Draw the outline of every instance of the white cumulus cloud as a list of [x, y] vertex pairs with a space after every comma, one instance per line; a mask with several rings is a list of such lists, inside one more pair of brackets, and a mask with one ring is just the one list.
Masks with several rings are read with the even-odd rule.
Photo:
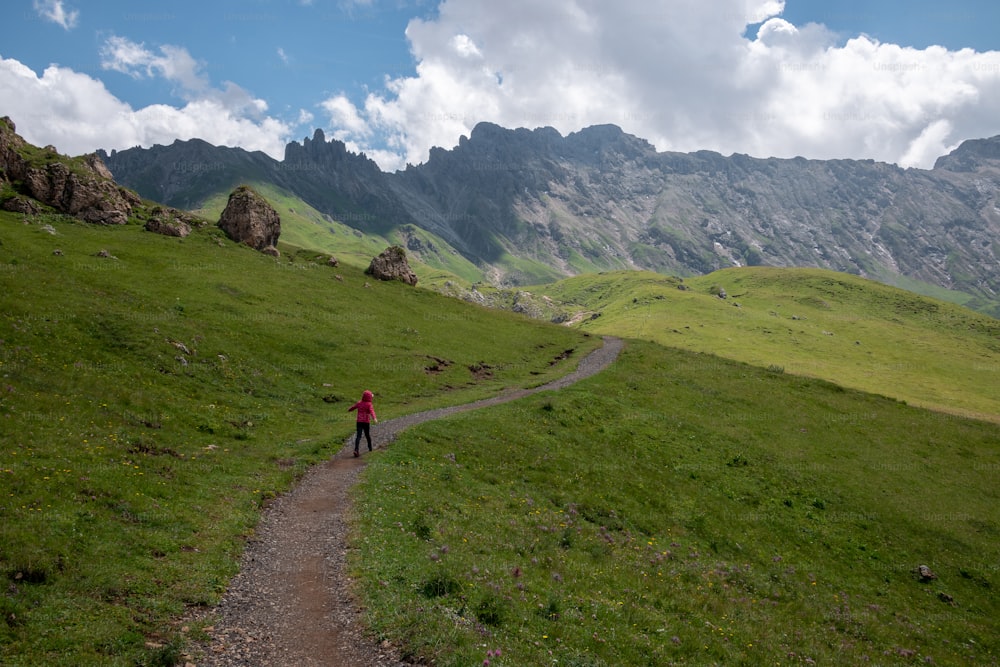
[[[433, 18], [411, 20], [406, 33], [417, 64], [415, 75], [388, 80], [386, 88], [354, 103], [340, 94], [323, 104], [335, 135], [376, 148], [383, 169], [425, 161], [432, 146], [451, 147], [479, 121], [491, 121], [509, 127], [553, 126], [565, 134], [598, 123], [613, 123], [652, 142], [661, 150], [741, 152], [764, 157], [873, 158], [909, 166], [930, 167], [935, 158], [964, 139], [1000, 134], [1000, 52], [950, 51], [940, 47], [917, 49], [881, 43], [861, 35], [842, 43], [821, 24], [794, 25], [780, 16], [786, 3], [775, 0], [720, 0], [711, 3], [635, 0], [566, 0], [489, 2], [485, 0], [446, 0]], [[746, 35], [748, 27], [759, 24], [755, 34]]]
[[44, 19], [55, 23], [67, 30], [73, 29], [77, 25], [79, 18], [79, 11], [66, 8], [65, 3], [61, 0], [33, 0], [33, 6], [38, 15]]
[[[278, 159], [282, 158], [285, 144], [292, 128], [283, 121], [263, 115], [266, 105], [247, 96], [241, 89], [222, 88], [200, 98], [193, 96], [181, 107], [159, 104], [136, 109], [115, 97], [101, 81], [64, 67], [49, 66], [40, 76], [19, 61], [0, 57], [0, 99], [4, 99], [4, 113], [14, 120], [20, 133], [30, 142], [39, 145], [54, 144], [62, 153], [76, 155], [104, 148], [109, 150], [171, 143], [176, 139], [200, 138], [217, 145], [239, 146], [249, 150], [260, 150]], [[149, 63], [140, 55], [133, 65], [144, 73]], [[180, 75], [178, 80], [186, 80], [186, 75]]]

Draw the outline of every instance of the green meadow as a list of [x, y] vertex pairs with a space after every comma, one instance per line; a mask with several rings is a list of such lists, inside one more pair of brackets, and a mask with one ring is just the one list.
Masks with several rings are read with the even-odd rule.
[[[354, 426], [345, 409], [371, 388], [382, 418], [494, 395], [506, 388], [536, 385], [571, 371], [577, 359], [599, 343], [596, 337], [477, 307], [421, 289], [370, 279], [357, 265], [325, 266], [326, 255], [282, 245], [283, 257], [277, 260], [229, 242], [212, 226], [181, 240], [152, 234], [135, 225], [102, 229], [57, 216], [42, 216], [25, 225], [21, 215], [0, 213], [0, 575], [0, 663], [7, 665], [174, 665], [186, 641], [177, 623], [189, 607], [211, 605], [219, 599], [266, 501], [289, 488], [308, 466], [334, 455]], [[556, 360], [567, 349], [577, 350], [567, 360]]]
[[575, 277], [531, 290], [549, 296], [565, 312], [579, 314], [581, 330], [645, 339], [670, 347], [716, 355], [799, 375], [814, 377], [941, 411], [995, 420], [1000, 418], [1000, 321], [960, 306], [846, 274], [817, 269], [749, 268], [719, 270], [709, 275], [680, 279], [647, 272], [618, 272]]
[[[182, 240], [149, 234], [136, 225], [101, 229], [61, 217], [0, 214], [0, 569], [0, 663], [7, 665], [174, 665], [203, 630], [181, 626], [187, 611], [217, 603], [263, 508], [307, 469], [337, 452], [354, 425], [346, 409], [366, 388], [374, 391], [380, 418], [472, 401], [510, 388], [536, 386], [566, 373], [609, 332], [627, 338], [626, 350], [611, 368], [572, 387], [414, 427], [370, 459], [354, 495], [352, 567], [375, 640], [391, 640], [416, 664], [490, 665], [988, 665], [1000, 663], [1000, 406], [1000, 322], [969, 310], [843, 274], [811, 270], [741, 269], [682, 279], [634, 271], [581, 276], [531, 290], [562, 312], [579, 315], [569, 327], [473, 306], [423, 288], [372, 280], [361, 271], [382, 245], [268, 192], [286, 223], [278, 260], [234, 244], [210, 226]], [[415, 266], [422, 285], [462, 279], [467, 268]], [[331, 252], [342, 265], [325, 266]]]
[[[992, 665], [1000, 661], [1000, 425], [933, 412], [830, 383], [633, 339], [613, 368], [560, 392], [544, 392], [498, 408], [420, 425], [372, 460], [356, 493], [356, 570], [377, 636], [400, 644], [419, 665], [568, 665]], [[922, 582], [917, 568], [924, 565], [937, 577]]]

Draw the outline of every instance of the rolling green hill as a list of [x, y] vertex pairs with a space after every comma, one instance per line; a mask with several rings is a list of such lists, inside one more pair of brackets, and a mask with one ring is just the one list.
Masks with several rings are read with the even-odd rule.
[[548, 296], [560, 310], [574, 314], [583, 330], [652, 340], [671, 347], [712, 354], [800, 375], [815, 377], [938, 410], [1000, 421], [1000, 321], [955, 305], [856, 277], [819, 269], [746, 268], [721, 270], [705, 276], [680, 279], [647, 272], [621, 272], [576, 277], [534, 289], [532, 294]]
[[470, 413], [413, 428], [368, 467], [357, 493], [356, 576], [363, 582], [368, 619], [380, 636], [401, 644], [417, 664], [531, 666], [558, 664], [609, 667], [628, 665], [995, 665], [1000, 663], [1000, 495], [1000, 425], [910, 407], [894, 400], [712, 356], [633, 340], [613, 368], [557, 393], [542, 393], [489, 411]]
[[[263, 503], [289, 487], [306, 468], [337, 451], [353, 425], [346, 409], [366, 388], [374, 391], [382, 418], [491, 395], [506, 387], [533, 385], [563, 374], [598, 340], [581, 333], [474, 306], [417, 287], [374, 281], [355, 266], [326, 267], [323, 255], [286, 249], [278, 260], [230, 242], [212, 226], [181, 240], [146, 232], [137, 224], [102, 228], [52, 214], [30, 218], [0, 212], [0, 576], [0, 663], [7, 665], [97, 665], [172, 664], [181, 641], [171, 622], [192, 605], [210, 605], [222, 594]], [[577, 352], [563, 361], [556, 358], [570, 347]]]
[[[615, 368], [570, 389], [415, 428], [371, 460], [356, 494], [357, 576], [372, 628], [414, 658], [444, 665], [480, 664], [488, 653], [493, 665], [581, 664], [918, 664], [996, 664], [999, 660], [996, 473], [1000, 468], [1000, 426], [960, 414], [996, 418], [997, 321], [955, 306], [842, 274], [816, 270], [740, 269], [683, 280], [636, 272], [579, 277], [543, 288], [553, 307], [581, 312], [580, 331], [474, 306], [423, 289], [373, 281], [361, 272], [362, 240], [338, 269], [325, 266], [326, 253], [283, 244], [280, 260], [232, 243], [211, 226], [180, 240], [149, 233], [137, 225], [95, 227], [60, 216], [0, 215], [0, 527], [0, 569], [8, 583], [0, 598], [0, 658], [5, 665], [172, 665], [184, 651], [185, 635], [174, 624], [190, 606], [212, 605], [221, 595], [262, 507], [308, 467], [337, 451], [351, 424], [344, 411], [364, 387], [374, 390], [381, 417], [472, 400], [512, 386], [535, 385], [565, 372], [607, 331], [633, 338]], [[936, 579], [919, 580], [919, 565], [930, 567]]]

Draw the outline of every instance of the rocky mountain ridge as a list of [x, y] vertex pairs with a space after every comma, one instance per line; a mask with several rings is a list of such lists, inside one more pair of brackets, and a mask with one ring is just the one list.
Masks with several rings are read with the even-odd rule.
[[453, 149], [433, 149], [427, 162], [395, 173], [383, 173], [367, 156], [355, 154], [317, 130], [312, 139], [288, 144], [283, 161], [233, 148], [213, 148], [197, 140], [101, 155], [119, 182], [174, 206], [194, 207], [203, 196], [256, 178], [278, 184], [323, 212], [362, 231], [380, 232], [413, 224], [437, 235], [480, 266], [496, 284], [531, 284], [588, 271], [635, 267], [677, 274], [702, 273], [732, 265], [814, 266], [852, 273], [889, 282], [917, 280], [992, 300], [1000, 291], [1000, 137], [965, 142], [930, 170], [908, 169], [869, 160], [824, 160], [757, 158], [738, 154], [658, 152], [647, 142], [611, 125], [590, 127], [564, 137], [552, 128], [513, 130], [482, 122]]

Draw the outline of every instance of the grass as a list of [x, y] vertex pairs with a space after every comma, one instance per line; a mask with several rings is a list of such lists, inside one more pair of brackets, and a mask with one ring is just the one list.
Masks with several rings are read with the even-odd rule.
[[[465, 304], [419, 288], [374, 281], [355, 266], [325, 267], [325, 255], [282, 246], [283, 258], [274, 259], [227, 241], [216, 228], [203, 229], [182, 240], [149, 233], [137, 225], [97, 228], [57, 216], [40, 216], [27, 225], [19, 215], [0, 213], [0, 576], [0, 663], [7, 665], [172, 665], [185, 641], [176, 622], [189, 607], [215, 604], [235, 572], [242, 548], [267, 500], [288, 489], [305, 469], [337, 452], [354, 425], [346, 409], [366, 388], [375, 391], [380, 418], [491, 396], [506, 387], [535, 385], [565, 373], [598, 341], [582, 334]], [[469, 369], [482, 363], [493, 367], [488, 378]], [[578, 350], [571, 360], [554, 360], [567, 347]]]
[[[353, 424], [346, 410], [365, 387], [374, 390], [380, 418], [474, 400], [510, 387], [536, 385], [567, 372], [603, 331], [632, 337], [619, 364], [580, 385], [414, 428], [371, 459], [356, 494], [354, 568], [373, 629], [417, 659], [441, 665], [631, 664], [998, 664], [1000, 547], [996, 481], [1000, 466], [1000, 426], [960, 414], [996, 419], [997, 320], [867, 281], [823, 271], [741, 269], [681, 280], [644, 272], [578, 277], [546, 289], [562, 306], [601, 314], [573, 330], [483, 309], [398, 283], [379, 283], [362, 274], [361, 245], [336, 269], [324, 266], [327, 249], [305, 250], [283, 242], [278, 260], [231, 243], [210, 226], [181, 241], [144, 232], [136, 225], [98, 229], [60, 216], [0, 216], [0, 571], [0, 663], [7, 665], [165, 665], [181, 659], [186, 636], [177, 623], [187, 609], [217, 602], [263, 507], [308, 468], [338, 450]], [[929, 566], [937, 578], [920, 582], [915, 568]], [[568, 347], [576, 351], [568, 360], [552, 363]]]
[[[371, 462], [355, 495], [356, 556], [352, 565], [365, 596], [369, 621], [380, 637], [399, 643], [411, 659], [437, 665], [610, 665], [997, 664], [1000, 659], [1000, 517], [996, 482], [1000, 464], [1000, 426], [921, 409], [821, 381], [633, 340], [618, 363], [603, 373], [561, 392], [540, 394], [491, 410], [465, 414], [413, 428]], [[922, 583], [914, 569], [927, 565], [938, 578]]]
[[[328, 252], [344, 263], [365, 268], [373, 257], [390, 245], [408, 246], [407, 239], [414, 238], [421, 244], [421, 261], [412, 266], [420, 281], [433, 284], [458, 278], [470, 282], [482, 280], [482, 271], [459, 255], [450, 245], [430, 233], [412, 226], [394, 232], [383, 237], [362, 233], [347, 224], [352, 221], [339, 221], [321, 213], [297, 197], [269, 183], [253, 183], [252, 187], [276, 209], [281, 219], [281, 241], [290, 246]], [[203, 203], [196, 213], [212, 221], [218, 220], [228, 201], [229, 192], [220, 192]]]
[[[816, 269], [785, 269], [756, 267], [724, 270], [683, 280], [646, 272], [621, 272], [577, 277], [531, 290], [554, 298], [564, 310], [584, 313], [580, 328], [597, 333], [613, 333], [659, 342], [665, 345], [734, 359], [764, 367], [779, 366], [789, 373], [825, 379], [844, 386], [886, 395], [917, 405], [986, 419], [1000, 419], [1000, 395], [996, 390], [1000, 373], [1000, 321], [961, 307], [849, 275]], [[716, 296], [720, 287], [728, 294], [724, 300]]]

